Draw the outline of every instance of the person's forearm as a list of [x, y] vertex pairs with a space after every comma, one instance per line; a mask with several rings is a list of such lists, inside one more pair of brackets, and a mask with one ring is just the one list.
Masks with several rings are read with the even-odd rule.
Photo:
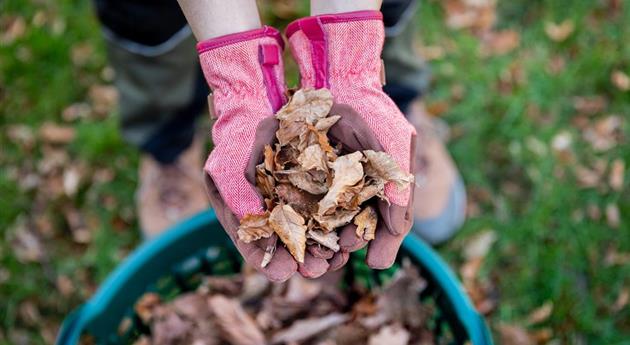
[[261, 24], [259, 14], [255, 0], [178, 0], [180, 6], [197, 40], [200, 41], [229, 34], [260, 28]]
[[311, 0], [311, 15], [329, 14], [336, 13], [350, 12], [364, 10], [379, 10], [381, 6], [382, 0]]

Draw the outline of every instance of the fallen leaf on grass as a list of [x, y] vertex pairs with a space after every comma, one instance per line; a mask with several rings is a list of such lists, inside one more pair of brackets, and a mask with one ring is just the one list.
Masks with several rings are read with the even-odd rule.
[[302, 263], [304, 262], [305, 247], [306, 241], [306, 228], [304, 218], [297, 213], [290, 205], [279, 205], [273, 209], [269, 217], [269, 224], [279, 237], [281, 241], [285, 244], [297, 262]]
[[498, 329], [501, 341], [500, 344], [509, 345], [535, 345], [535, 342], [530, 336], [526, 329], [520, 326], [514, 325], [502, 324], [498, 326]]
[[541, 306], [530, 313], [527, 319], [527, 323], [530, 325], [538, 324], [547, 320], [551, 316], [553, 309], [553, 302], [547, 301]]
[[630, 78], [627, 74], [622, 71], [618, 70], [615, 70], [611, 75], [611, 80], [614, 86], [618, 88], [618, 89], [622, 91], [626, 91], [630, 90]]
[[618, 145], [622, 134], [621, 133], [623, 120], [620, 116], [612, 115], [599, 120], [591, 127], [587, 127], [583, 132], [583, 139], [589, 142], [595, 151], [601, 152], [609, 150]]
[[513, 30], [505, 30], [497, 32], [490, 32], [483, 37], [483, 46], [482, 55], [503, 55], [508, 53], [515, 49], [519, 46], [520, 42], [520, 34]]
[[44, 257], [44, 248], [38, 236], [29, 229], [26, 219], [19, 217], [9, 231], [9, 240], [10, 246], [18, 260], [22, 263], [37, 262], [41, 262]]
[[223, 338], [231, 344], [240, 345], [261, 345], [266, 343], [264, 336], [253, 319], [244, 311], [238, 300], [230, 299], [220, 295], [215, 295], [208, 300], [208, 304], [216, 319], [217, 325], [221, 333]]
[[495, 230], [486, 230], [477, 234], [468, 240], [463, 250], [463, 256], [468, 260], [479, 258], [484, 258], [487, 254], [494, 243], [497, 239], [497, 236]]
[[613, 304], [611, 309], [615, 312], [618, 312], [625, 308], [630, 300], [630, 290], [626, 287], [625, 287], [621, 289], [617, 298]]
[[268, 211], [264, 213], [259, 215], [252, 214], [248, 214], [241, 219], [237, 234], [240, 240], [246, 243], [258, 240], [262, 238], [267, 238], [271, 236], [274, 231], [271, 227], [269, 223], [270, 214]]
[[609, 177], [609, 184], [613, 190], [619, 192], [622, 190], [624, 182], [625, 164], [623, 160], [619, 159], [615, 159], [612, 164]]
[[25, 34], [26, 30], [26, 23], [23, 17], [19, 16], [15, 16], [11, 17], [3, 17], [0, 23], [2, 32], [0, 35], [0, 42], [4, 45], [8, 45], [12, 43], [16, 40], [20, 38]]
[[96, 115], [104, 116], [108, 114], [116, 105], [118, 101], [118, 91], [114, 86], [110, 85], [95, 84], [90, 87], [89, 92], [89, 97], [91, 101], [92, 107]]
[[409, 343], [410, 336], [409, 332], [399, 325], [395, 324], [393, 325], [385, 326], [380, 329], [379, 332], [371, 336], [370, 336], [368, 344], [371, 345], [379, 345], [383, 344], [394, 345], [405, 345]]
[[345, 322], [349, 319], [349, 315], [334, 313], [323, 317], [300, 320], [295, 322], [287, 329], [276, 333], [271, 340], [271, 343], [275, 344], [282, 343], [294, 343], [306, 340], [335, 326], [337, 326]]
[[39, 135], [45, 142], [53, 144], [67, 144], [74, 140], [75, 136], [75, 128], [67, 126], [62, 126], [47, 122], [42, 125], [39, 130]]
[[354, 223], [357, 227], [356, 228], [356, 233], [357, 237], [361, 238], [367, 241], [375, 238], [375, 233], [377, 222], [377, 215], [375, 210], [372, 207], [368, 206], [354, 218]]
[[558, 24], [551, 22], [545, 23], [545, 32], [550, 39], [556, 42], [561, 42], [567, 39], [573, 32], [575, 28], [574, 21], [568, 19]]
[[605, 97], [601, 96], [579, 96], [573, 98], [573, 105], [576, 110], [577, 111], [588, 115], [592, 115], [603, 112], [608, 106], [608, 101]]
[[620, 213], [619, 209], [617, 205], [612, 203], [607, 205], [605, 210], [607, 223], [611, 228], [619, 228], [620, 224]]

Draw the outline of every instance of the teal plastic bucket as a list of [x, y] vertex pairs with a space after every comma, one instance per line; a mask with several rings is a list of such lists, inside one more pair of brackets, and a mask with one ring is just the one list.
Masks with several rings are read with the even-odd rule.
[[[81, 336], [85, 332], [100, 344], [123, 344], [131, 331], [120, 332], [121, 321], [128, 317], [133, 332], [140, 332], [133, 329], [139, 319], [132, 314], [135, 302], [147, 291], [157, 291], [171, 296], [193, 288], [197, 279], [204, 275], [239, 271], [239, 257], [232, 243], [221, 227], [213, 211], [209, 209], [179, 224], [159, 237], [140, 246], [108, 277], [92, 298], [75, 310], [64, 320], [56, 343], [62, 345], [77, 345]], [[493, 344], [484, 319], [477, 313], [454, 274], [432, 249], [416, 236], [410, 234], [405, 240], [398, 256], [399, 261], [407, 256], [419, 269], [429, 285], [419, 298], [436, 306], [436, 316], [431, 325], [436, 337], [446, 339], [451, 343], [480, 345]], [[373, 271], [377, 278], [379, 271]]]

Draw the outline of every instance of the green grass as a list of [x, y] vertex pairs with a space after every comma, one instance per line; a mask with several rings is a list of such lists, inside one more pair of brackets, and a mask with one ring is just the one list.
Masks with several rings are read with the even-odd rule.
[[[629, 134], [630, 92], [617, 89], [609, 79], [614, 69], [630, 74], [630, 7], [626, 4], [612, 16], [606, 1], [521, 1], [499, 2], [497, 27], [519, 32], [520, 45], [505, 55], [481, 56], [479, 39], [467, 31], [447, 28], [439, 1], [424, 1], [420, 17], [422, 45], [445, 47], [445, 56], [429, 61], [435, 78], [426, 103], [447, 102], [448, 110], [442, 115], [456, 133], [449, 145], [480, 213], [469, 219], [460, 235], [439, 250], [456, 269], [462, 262], [461, 250], [475, 233], [492, 228], [499, 237], [484, 262], [479, 279], [495, 284], [499, 304], [487, 317], [496, 335], [501, 324], [523, 325], [529, 314], [548, 300], [555, 303], [551, 317], [530, 329], [549, 328], [560, 344], [630, 344], [630, 306], [614, 312], [612, 305], [623, 288], [630, 288], [630, 265], [607, 265], [605, 255], [612, 247], [618, 252], [630, 253], [630, 197], [627, 171], [623, 191], [615, 191], [607, 186], [608, 169], [598, 188], [579, 188], [575, 173], [576, 165], [592, 166], [599, 159], [608, 167], [615, 158], [630, 164]], [[75, 196], [46, 196], [47, 185], [28, 190], [22, 186], [29, 172], [37, 174], [46, 148], [37, 135], [38, 126], [47, 121], [64, 123], [61, 114], [69, 104], [88, 100], [87, 91], [92, 84], [108, 83], [102, 72], [107, 63], [100, 34], [89, 2], [67, 0], [43, 3], [8, 0], [0, 3], [0, 18], [19, 15], [25, 19], [26, 32], [11, 44], [0, 44], [0, 232], [0, 343], [42, 343], [51, 342], [64, 315], [90, 296], [96, 287], [139, 241], [133, 207], [138, 153], [123, 143], [117, 131], [115, 113], [106, 118], [91, 116], [67, 123], [78, 131], [74, 142], [56, 150], [67, 151], [70, 162], [86, 162], [89, 174]], [[579, 116], [574, 106], [574, 97], [598, 95], [608, 100], [604, 110], [586, 117], [590, 124], [612, 113], [624, 118], [623, 137], [617, 146], [598, 153], [584, 139], [574, 120]], [[87, 244], [75, 243], [62, 213], [67, 204], [81, 211], [93, 236]], [[15, 251], [16, 235], [26, 231], [38, 237], [46, 255], [33, 262], [21, 262]], [[576, 29], [564, 42], [552, 42], [545, 33], [544, 22], [573, 19]], [[550, 146], [554, 137], [563, 130], [571, 134], [574, 162], [561, 161]], [[35, 137], [32, 147], [12, 140], [8, 133], [17, 123], [31, 128]], [[82, 66], [72, 64], [71, 47], [85, 42], [93, 46], [93, 53]], [[622, 221], [617, 229], [608, 226], [604, 210], [609, 203], [618, 205]], [[556, 74], [548, 72], [551, 59], [564, 59], [564, 68]], [[61, 291], [60, 276], [71, 279], [72, 291]], [[602, 217], [588, 216], [588, 205], [599, 207]], [[108, 172], [114, 179], [96, 180], [92, 176]], [[44, 14], [43, 24], [33, 20], [38, 11]], [[511, 73], [519, 76], [518, 84], [505, 77]], [[453, 89], [462, 91], [459, 99]]]

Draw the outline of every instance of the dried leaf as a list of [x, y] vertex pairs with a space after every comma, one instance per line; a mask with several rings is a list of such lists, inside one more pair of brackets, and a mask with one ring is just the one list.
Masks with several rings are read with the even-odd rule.
[[306, 228], [304, 218], [297, 213], [290, 205], [279, 205], [273, 209], [269, 218], [269, 224], [278, 235], [280, 239], [287, 247], [297, 262], [302, 263], [304, 262], [305, 247], [306, 239]]
[[316, 124], [315, 125], [315, 129], [318, 131], [322, 132], [326, 132], [335, 124], [336, 124], [341, 117], [340, 115], [335, 115], [333, 116], [329, 116], [318, 120]]
[[410, 337], [410, 333], [399, 324], [393, 324], [395, 325], [385, 326], [380, 329], [379, 332], [370, 336], [368, 344], [371, 345], [379, 345], [383, 344], [394, 345], [405, 345], [409, 343]]
[[298, 158], [298, 160], [303, 170], [309, 170], [314, 169], [322, 171], [328, 171], [327, 162], [327, 158], [326, 154], [318, 144], [314, 144], [316, 145], [311, 145], [305, 148]]
[[492, 230], [486, 230], [477, 234], [467, 241], [465, 246], [463, 250], [463, 255], [466, 260], [470, 260], [478, 258], [484, 258], [487, 254], [494, 243], [497, 239], [496, 231]]
[[375, 233], [377, 222], [377, 215], [375, 210], [371, 206], [367, 206], [364, 210], [359, 213], [354, 219], [354, 224], [357, 225], [356, 230], [356, 236], [365, 240], [371, 240], [375, 238]]
[[561, 42], [567, 39], [573, 32], [575, 27], [573, 20], [568, 19], [561, 22], [563, 23], [558, 24], [551, 22], [545, 23], [545, 32], [550, 39], [556, 42]]
[[609, 177], [609, 183], [612, 189], [618, 192], [622, 190], [624, 182], [625, 164], [623, 160], [619, 159], [615, 159], [612, 164]]
[[615, 312], [618, 312], [622, 310], [627, 306], [629, 301], [630, 301], [630, 291], [627, 287], [623, 287], [620, 291], [618, 296], [614, 303], [613, 304], [611, 309]]
[[322, 228], [327, 231], [331, 231], [337, 228], [347, 224], [351, 222], [354, 217], [360, 212], [360, 208], [355, 210], [336, 210], [333, 214], [329, 215], [324, 215], [322, 216], [318, 214], [313, 215], [313, 219], [315, 219]]
[[275, 186], [275, 191], [280, 201], [290, 205], [299, 213], [304, 216], [308, 216], [316, 211], [318, 197], [294, 186], [290, 184], [283, 183]]
[[308, 339], [335, 326], [337, 326], [349, 320], [349, 316], [345, 314], [334, 313], [323, 317], [299, 320], [293, 323], [288, 329], [280, 331], [273, 336], [270, 342], [274, 344], [283, 343], [290, 343], [303, 341]]
[[630, 78], [627, 74], [622, 71], [618, 70], [615, 70], [611, 75], [611, 80], [614, 86], [618, 88], [620, 90], [625, 92], [630, 90]]
[[619, 209], [617, 205], [611, 203], [606, 206], [606, 211], [605, 209], [607, 224], [612, 228], [619, 228], [620, 224], [620, 213]]
[[274, 170], [274, 160], [275, 156], [273, 150], [270, 145], [265, 145], [264, 150], [264, 162], [263, 160], [264, 168], [271, 174]]
[[253, 319], [244, 311], [238, 300], [227, 298], [221, 295], [215, 295], [208, 300], [208, 304], [216, 319], [217, 325], [221, 332], [223, 338], [231, 344], [240, 345], [262, 345], [266, 343], [264, 336]]
[[310, 230], [306, 233], [306, 237], [313, 240], [322, 245], [336, 252], [340, 249], [338, 242], [339, 240], [339, 236], [335, 232], [331, 232], [325, 233], [319, 230]]
[[370, 150], [363, 151], [367, 159], [366, 168], [366, 175], [376, 178], [382, 179], [386, 181], [395, 183], [399, 189], [404, 189], [412, 183], [414, 178], [412, 174], [403, 172], [399, 165], [394, 160], [390, 155], [384, 152], [378, 152]]
[[155, 293], [146, 293], [135, 303], [134, 310], [140, 319], [147, 325], [153, 318], [155, 309], [161, 302], [160, 296]]
[[527, 319], [527, 323], [530, 325], [538, 324], [547, 320], [551, 316], [553, 309], [553, 302], [547, 301], [541, 306], [530, 313]]
[[269, 264], [273, 257], [277, 246], [277, 242], [278, 236], [274, 233], [270, 238], [265, 248], [265, 253], [261, 262], [261, 267], [265, 267]]
[[308, 89], [302, 89], [297, 91], [286, 105], [277, 112], [275, 116], [279, 120], [294, 122], [300, 121], [305, 122], [308, 124], [314, 124], [317, 120], [327, 116], [332, 106], [333, 98], [329, 90], [323, 88], [318, 90]]
[[315, 180], [312, 173], [307, 171], [286, 171], [289, 181], [295, 186], [309, 193], [313, 194], [318, 195], [326, 193], [329, 189], [326, 185], [322, 183]]
[[271, 227], [269, 223], [270, 214], [268, 211], [264, 213], [259, 215], [253, 214], [249, 214], [243, 217], [240, 221], [240, 225], [238, 229], [237, 234], [240, 240], [246, 243], [249, 243], [258, 240], [262, 238], [267, 238], [271, 236], [274, 231]]
[[273, 176], [269, 175], [263, 165], [258, 165], [256, 168], [256, 184], [261, 193], [263, 197], [268, 198], [272, 198], [273, 196], [275, 185], [275, 180]]
[[276, 137], [280, 145], [284, 146], [288, 144], [295, 139], [300, 137], [301, 134], [307, 131], [307, 125], [303, 122], [297, 122], [281, 121], [278, 129], [276, 133]]
[[363, 177], [363, 167], [360, 161], [364, 156], [359, 152], [354, 152], [354, 153], [338, 157], [335, 161], [330, 164], [332, 169], [334, 172], [334, 177], [331, 185], [327, 193], [318, 204], [318, 215], [323, 216], [338, 205], [338, 201], [341, 194], [346, 191], [346, 189], [358, 183]]
[[510, 345], [536, 345], [535, 341], [531, 338], [526, 329], [520, 326], [514, 325], [502, 324], [498, 326], [499, 335], [500, 333], [501, 344]]
[[39, 136], [46, 142], [54, 144], [67, 144], [74, 140], [75, 136], [75, 128], [67, 126], [62, 126], [51, 123], [45, 123], [40, 127], [39, 132]]

